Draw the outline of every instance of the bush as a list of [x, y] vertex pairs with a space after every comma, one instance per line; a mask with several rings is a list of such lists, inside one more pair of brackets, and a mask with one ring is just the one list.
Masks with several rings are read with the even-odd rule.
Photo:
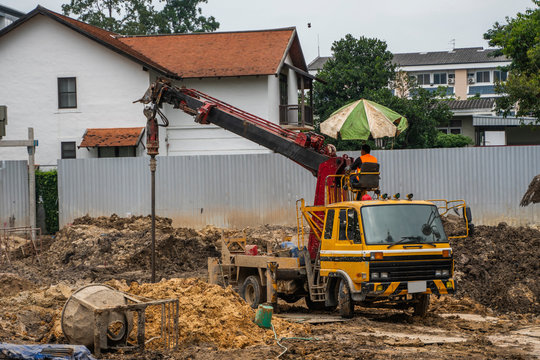
[[434, 147], [440, 148], [463, 147], [473, 144], [473, 140], [466, 136], [458, 134], [448, 134], [440, 133], [436, 136]]
[[49, 234], [53, 234], [57, 232], [59, 228], [58, 213], [58, 197], [57, 174], [57, 170], [43, 171], [37, 170], [35, 174], [36, 184], [36, 204], [43, 204], [45, 212], [45, 222], [47, 231]]

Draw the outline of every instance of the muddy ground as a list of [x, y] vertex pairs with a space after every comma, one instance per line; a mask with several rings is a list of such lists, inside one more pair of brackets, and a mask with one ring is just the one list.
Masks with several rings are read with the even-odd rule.
[[[302, 336], [311, 340], [282, 340], [283, 345], [289, 349], [281, 358], [288, 359], [298, 358], [315, 359], [352, 358], [398, 359], [415, 357], [435, 359], [458, 358], [540, 358], [540, 265], [540, 231], [527, 227], [510, 227], [503, 223], [495, 227], [478, 226], [473, 236], [453, 241], [458, 296], [433, 299], [428, 317], [421, 319], [413, 318], [410, 311], [357, 308], [355, 318], [346, 322], [324, 323], [284, 327], [278, 329], [278, 337]], [[150, 222], [148, 217], [121, 218], [114, 216], [97, 218], [82, 217], [63, 229], [54, 238], [45, 238], [39, 260], [30, 254], [30, 249], [11, 251], [9, 264], [4, 256], [0, 260], [0, 341], [31, 343], [62, 343], [66, 341], [59, 327], [61, 307], [73, 291], [83, 285], [114, 280], [129, 292], [141, 291], [138, 285], [149, 281]], [[156, 247], [159, 279], [190, 278], [185, 280], [175, 280], [174, 286], [162, 282], [160, 291], [150, 288], [146, 290], [154, 297], [168, 293], [162, 288], [184, 292], [201, 304], [198, 308], [184, 306], [184, 312], [191, 315], [188, 329], [197, 336], [183, 339], [179, 350], [172, 352], [150, 350], [142, 354], [108, 354], [106, 358], [127, 359], [157, 359], [274, 358], [282, 352], [270, 331], [260, 331], [248, 326], [243, 330], [222, 312], [216, 324], [216, 313], [203, 309], [213, 308], [214, 299], [221, 299], [222, 309], [229, 309], [239, 323], [250, 323], [253, 312], [243, 306], [242, 300], [231, 290], [211, 288], [195, 278], [205, 278], [207, 258], [220, 255], [219, 239], [223, 230], [212, 227], [201, 229], [173, 228], [169, 219], [159, 218], [157, 222]], [[295, 228], [276, 226], [261, 226], [240, 231], [225, 231], [226, 236], [246, 236], [249, 243], [256, 244], [262, 249], [276, 246], [286, 235], [294, 235]], [[308, 313], [302, 300], [292, 305], [280, 304], [284, 311], [278, 316], [310, 318], [312, 322], [339, 316], [329, 313]], [[214, 339], [215, 334], [233, 334], [224, 341]], [[448, 230], [451, 234], [455, 230], [449, 221]], [[201, 322], [193, 325], [193, 318]]]

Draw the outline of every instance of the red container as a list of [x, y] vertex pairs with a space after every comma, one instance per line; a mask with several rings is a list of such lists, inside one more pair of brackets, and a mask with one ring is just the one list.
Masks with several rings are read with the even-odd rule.
[[246, 245], [245, 250], [245, 254], [248, 255], [254, 255], [252, 256], [258, 255], [258, 249], [257, 245]]

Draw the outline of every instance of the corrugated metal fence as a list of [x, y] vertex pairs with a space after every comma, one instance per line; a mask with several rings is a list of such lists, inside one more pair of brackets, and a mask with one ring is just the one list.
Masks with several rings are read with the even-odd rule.
[[[156, 213], [173, 219], [176, 225], [202, 226], [208, 224], [227, 227], [266, 224], [296, 224], [295, 201], [303, 196], [309, 204], [313, 200], [315, 178], [305, 169], [277, 154], [247, 155], [159, 157], [156, 175]], [[465, 199], [472, 208], [476, 224], [495, 224], [502, 220], [514, 225], [540, 222], [540, 204], [520, 209], [519, 202], [533, 176], [540, 173], [540, 147], [536, 146], [374, 151], [381, 164], [381, 187], [383, 192], [407, 194], [412, 192], [417, 199]], [[59, 160], [59, 188], [60, 226], [86, 214], [94, 216], [117, 214], [121, 216], [149, 214], [150, 210], [150, 175], [148, 158], [123, 158], [115, 159]]]
[[30, 221], [29, 219], [28, 176], [28, 170], [27, 161], [0, 161], [0, 228], [10, 227], [10, 218], [14, 219], [14, 226], [28, 226]]

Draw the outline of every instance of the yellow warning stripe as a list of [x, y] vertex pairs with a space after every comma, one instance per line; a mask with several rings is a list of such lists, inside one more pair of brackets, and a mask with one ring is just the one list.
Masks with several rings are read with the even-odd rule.
[[384, 292], [382, 295], [383, 296], [388, 296], [392, 294], [396, 290], [400, 283], [401, 282], [392, 282]]
[[442, 294], [448, 294], [446, 287], [442, 281], [440, 280], [434, 280], [434, 282], [438, 289], [441, 295]]

